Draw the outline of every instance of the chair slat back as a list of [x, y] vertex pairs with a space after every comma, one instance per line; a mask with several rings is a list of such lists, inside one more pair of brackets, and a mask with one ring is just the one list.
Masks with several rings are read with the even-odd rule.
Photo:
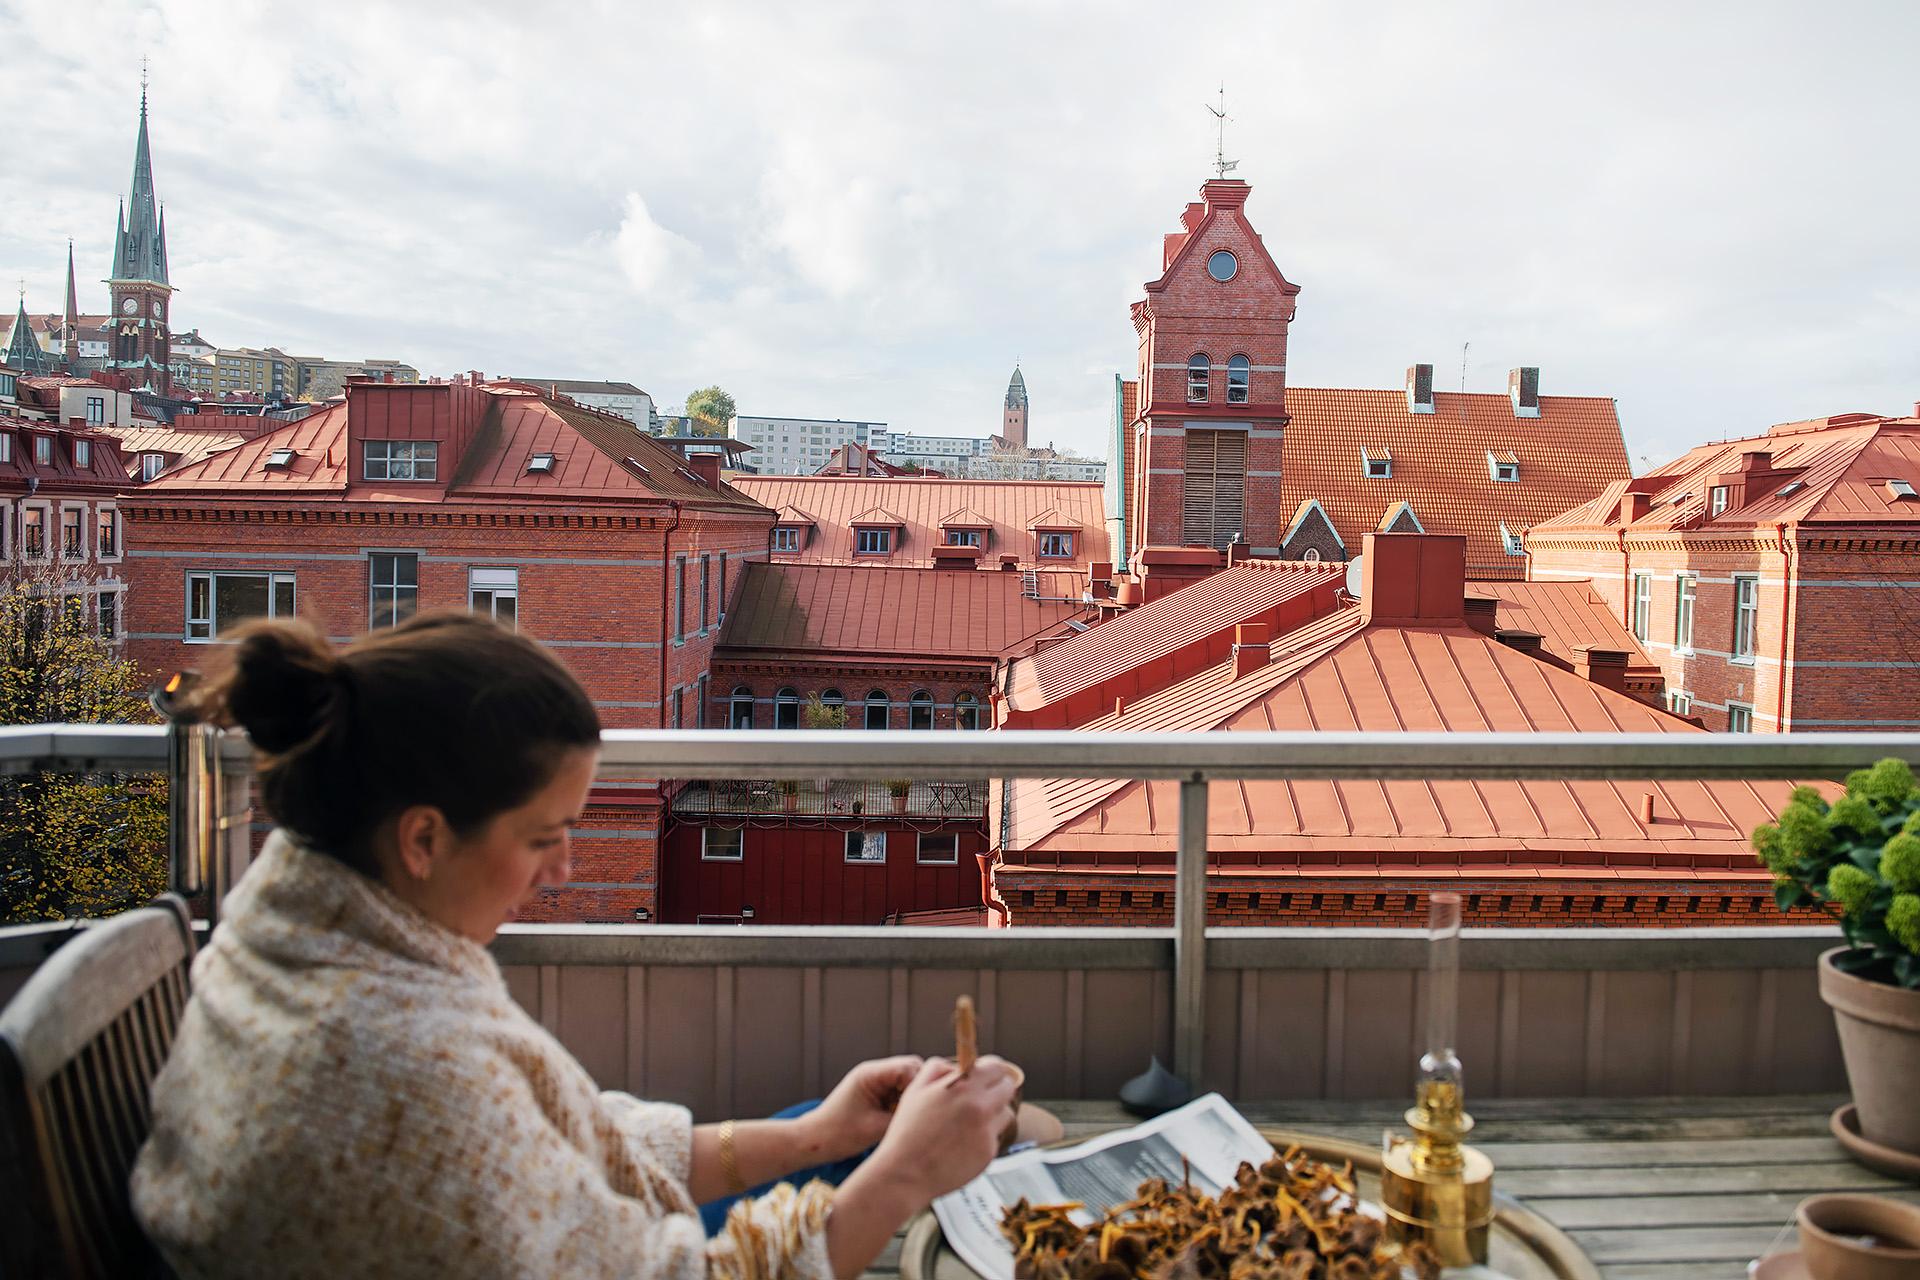
[[193, 943], [189, 917], [181, 899], [167, 894], [149, 906], [87, 927], [47, 959], [0, 1014], [0, 1240], [8, 1275], [84, 1277], [163, 1275], [165, 1270], [133, 1217], [127, 1184], [135, 1158], [151, 1127], [151, 1083], [166, 1060], [189, 993]]

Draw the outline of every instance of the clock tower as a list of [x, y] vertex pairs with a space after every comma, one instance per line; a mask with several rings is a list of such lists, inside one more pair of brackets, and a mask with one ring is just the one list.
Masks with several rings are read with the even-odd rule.
[[146, 93], [143, 83], [138, 132], [130, 194], [121, 207], [116, 230], [112, 274], [108, 280], [111, 296], [109, 367], [132, 375], [136, 386], [145, 385], [159, 391], [170, 390], [170, 298], [164, 216], [155, 195], [150, 156]]

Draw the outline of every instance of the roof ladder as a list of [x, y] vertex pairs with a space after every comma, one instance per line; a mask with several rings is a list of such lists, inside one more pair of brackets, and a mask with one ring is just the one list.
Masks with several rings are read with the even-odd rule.
[[1022, 593], [1024, 597], [1037, 600], [1039, 588], [1037, 571], [1033, 569], [1022, 570]]

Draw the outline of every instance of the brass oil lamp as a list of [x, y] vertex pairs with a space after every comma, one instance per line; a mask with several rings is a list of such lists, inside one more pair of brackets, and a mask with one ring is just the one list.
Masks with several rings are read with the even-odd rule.
[[1458, 950], [1461, 925], [1461, 896], [1456, 893], [1433, 893], [1430, 900], [1427, 1049], [1420, 1061], [1414, 1106], [1405, 1113], [1413, 1137], [1389, 1137], [1383, 1154], [1382, 1197], [1390, 1240], [1427, 1243], [1447, 1268], [1487, 1264], [1492, 1213], [1493, 1165], [1483, 1153], [1463, 1143], [1474, 1123], [1464, 1108], [1462, 1069], [1455, 1048], [1458, 1000]]

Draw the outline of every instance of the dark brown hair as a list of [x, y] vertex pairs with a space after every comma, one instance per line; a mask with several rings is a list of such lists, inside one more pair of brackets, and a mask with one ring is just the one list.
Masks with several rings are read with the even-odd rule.
[[263, 802], [274, 820], [304, 842], [368, 874], [375, 874], [371, 837], [381, 824], [413, 805], [434, 805], [463, 836], [524, 801], [552, 780], [566, 749], [597, 746], [601, 727], [595, 708], [575, 678], [541, 646], [484, 618], [466, 614], [423, 615], [337, 650], [307, 621], [255, 622], [232, 631], [231, 661], [196, 696], [202, 715], [218, 724], [242, 726], [263, 756], [258, 776]]

